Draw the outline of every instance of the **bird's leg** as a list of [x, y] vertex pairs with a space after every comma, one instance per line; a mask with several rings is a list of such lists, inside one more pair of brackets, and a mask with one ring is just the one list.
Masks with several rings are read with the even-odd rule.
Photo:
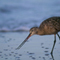
[[57, 35], [59, 38], [60, 41], [60, 37], [58, 33], [57, 34]]
[[56, 34], [54, 34], [54, 42], [51, 52], [52, 55], [54, 48], [56, 41]]

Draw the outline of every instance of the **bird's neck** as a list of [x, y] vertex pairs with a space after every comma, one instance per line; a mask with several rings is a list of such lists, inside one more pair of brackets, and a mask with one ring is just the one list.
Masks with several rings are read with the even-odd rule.
[[41, 29], [38, 30], [38, 35], [45, 35], [43, 30]]

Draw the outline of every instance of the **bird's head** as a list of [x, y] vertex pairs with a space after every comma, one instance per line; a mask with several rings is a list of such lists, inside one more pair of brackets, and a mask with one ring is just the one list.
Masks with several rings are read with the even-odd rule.
[[35, 34], [39, 34], [38, 33], [39, 28], [38, 27], [34, 27], [30, 29], [30, 34], [31, 36]]
[[30, 33], [26, 39], [21, 43], [17, 49], [21, 48], [24, 44], [29, 38], [30, 37], [35, 34], [38, 34], [38, 29], [39, 31], [38, 27], [34, 27], [30, 29]]

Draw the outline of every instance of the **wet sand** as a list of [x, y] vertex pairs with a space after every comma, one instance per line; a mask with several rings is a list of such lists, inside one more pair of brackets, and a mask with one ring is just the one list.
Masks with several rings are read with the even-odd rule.
[[0, 60], [60, 60], [60, 41], [58, 37], [55, 38], [57, 39], [53, 54], [52, 57], [50, 53], [52, 48], [54, 39], [54, 35], [49, 35], [41, 36], [37, 35], [31, 36], [28, 40], [21, 48], [22, 49], [16, 50], [15, 50], [22, 42], [28, 35], [30, 33], [26, 32], [9, 32], [5, 33], [0, 33]]

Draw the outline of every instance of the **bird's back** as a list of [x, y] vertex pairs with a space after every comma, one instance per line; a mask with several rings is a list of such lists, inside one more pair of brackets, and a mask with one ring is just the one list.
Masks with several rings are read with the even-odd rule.
[[42, 33], [49, 34], [55, 34], [60, 31], [60, 17], [52, 17], [50, 18], [49, 18], [43, 21], [39, 27], [40, 30], [44, 32]]

